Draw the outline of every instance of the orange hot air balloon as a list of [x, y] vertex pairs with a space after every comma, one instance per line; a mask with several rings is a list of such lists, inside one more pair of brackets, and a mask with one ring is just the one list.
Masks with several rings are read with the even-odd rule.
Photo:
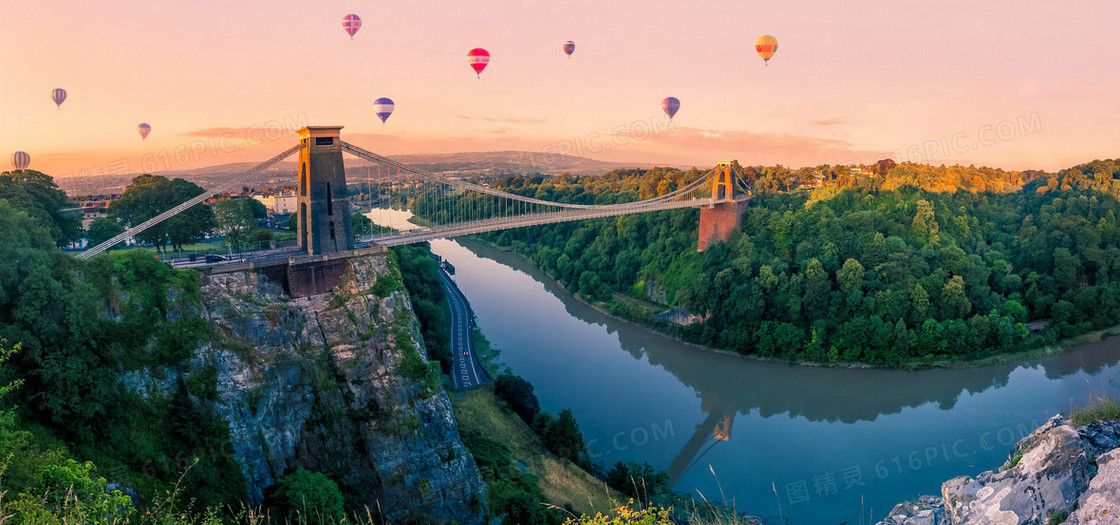
[[755, 48], [757, 52], [768, 66], [768, 61], [776, 52], [778, 48], [778, 43], [777, 39], [770, 35], [762, 35], [756, 39]]

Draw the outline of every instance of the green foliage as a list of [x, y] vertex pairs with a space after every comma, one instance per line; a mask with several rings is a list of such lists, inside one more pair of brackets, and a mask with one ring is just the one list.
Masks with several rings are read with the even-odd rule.
[[[676, 210], [486, 233], [483, 238], [522, 253], [572, 291], [596, 300], [610, 299], [610, 293], [644, 296], [650, 282], [659, 284], [667, 301], [704, 317], [703, 322], [671, 330], [687, 341], [742, 353], [821, 362], [863, 362], [889, 366], [1014, 352], [1120, 323], [1120, 202], [1094, 189], [1120, 190], [1110, 179], [1120, 162], [1105, 160], [1045, 179], [985, 168], [898, 166], [877, 184], [837, 183], [826, 197], [784, 192], [782, 179], [795, 173], [787, 169], [749, 168], [753, 176], [772, 185], [755, 193], [739, 230], [727, 241], [696, 254], [698, 219], [694, 210]], [[500, 189], [539, 198], [585, 203], [635, 199], [651, 195], [663, 180], [671, 187], [690, 180], [691, 172], [659, 170], [617, 170], [598, 177], [513, 178], [497, 181]], [[827, 180], [842, 182], [859, 177], [846, 168], [815, 167], [834, 171]], [[612, 311], [644, 316], [639, 310], [612, 306]], [[1031, 334], [1027, 325], [1035, 320], [1046, 328]], [[966, 191], [927, 193], [916, 188]]]
[[1098, 423], [1105, 421], [1120, 420], [1120, 406], [1113, 400], [1109, 398], [1101, 398], [1088, 405], [1075, 410], [1071, 415], [1071, 422], [1074, 427], [1080, 427], [1086, 425]]
[[335, 482], [321, 473], [309, 471], [299, 466], [295, 471], [278, 480], [276, 490], [271, 499], [278, 508], [280, 514], [294, 520], [301, 515], [311, 523], [332, 523], [342, 521], [345, 517], [342, 494]]
[[639, 500], [648, 501], [652, 498], [669, 492], [671, 488], [668, 484], [668, 475], [662, 471], [655, 471], [652, 466], [647, 463], [635, 463], [631, 462], [625, 463], [619, 461], [607, 472], [606, 483], [611, 487]]
[[253, 203], [260, 203], [254, 199], [248, 198], [234, 198], [218, 201], [214, 206], [214, 219], [217, 229], [225, 234], [227, 243], [236, 250], [251, 239], [251, 233], [258, 227], [254, 216]]
[[52, 177], [34, 170], [18, 171], [0, 173], [0, 199], [6, 200], [15, 207], [25, 212], [49, 232], [49, 239], [58, 247], [78, 239], [80, 235], [82, 214], [69, 199], [63, 191], [59, 190]]
[[534, 392], [532, 384], [518, 376], [509, 373], [505, 373], [494, 379], [495, 389], [495, 394], [506, 402], [515, 413], [527, 424], [532, 424], [534, 418], [540, 411], [539, 402]]
[[[202, 188], [195, 184], [180, 178], [170, 180], [162, 176], [143, 174], [134, 178], [119, 199], [112, 202], [109, 207], [109, 217], [123, 225], [137, 225], [204, 192]], [[176, 248], [202, 240], [204, 234], [214, 228], [214, 212], [208, 205], [198, 204], [135, 236], [138, 242], [153, 244], [161, 250], [168, 244]]]
[[[114, 220], [106, 217], [102, 217], [94, 220], [89, 224], [87, 235], [90, 246], [98, 245], [124, 232], [124, 227]], [[124, 243], [122, 242], [111, 248], [118, 248], [123, 247]]]
[[460, 435], [464, 444], [474, 457], [489, 490], [487, 501], [492, 516], [506, 516], [505, 521], [511, 523], [544, 524], [559, 523], [557, 513], [542, 506], [544, 499], [537, 477], [521, 471], [513, 462], [510, 449], [506, 444], [487, 438], [480, 433], [460, 427]]
[[404, 246], [391, 248], [399, 267], [400, 279], [393, 275], [379, 276], [374, 288], [374, 294], [380, 297], [385, 296], [402, 285], [408, 292], [413, 309], [420, 323], [422, 336], [430, 360], [440, 362], [444, 373], [449, 373], [453, 362], [450, 346], [449, 313], [449, 305], [439, 273], [437, 262], [432, 255], [428, 243], [418, 245]]
[[571, 409], [563, 409], [557, 416], [553, 416], [547, 412], [540, 412], [534, 420], [533, 425], [534, 430], [541, 438], [545, 448], [561, 459], [567, 459], [587, 470], [591, 468], [590, 460], [587, 455], [582, 435]]

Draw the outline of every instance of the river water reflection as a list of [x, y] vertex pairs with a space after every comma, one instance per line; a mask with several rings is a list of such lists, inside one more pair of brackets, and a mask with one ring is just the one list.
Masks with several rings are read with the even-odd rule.
[[480, 326], [510, 369], [533, 383], [543, 409], [555, 412], [568, 407], [574, 411], [594, 461], [609, 465], [617, 461], [645, 461], [669, 472], [677, 491], [735, 504], [739, 510], [777, 521], [779, 514], [796, 524], [857, 523], [882, 518], [896, 502], [923, 494], [938, 494], [941, 482], [957, 475], [974, 475], [1005, 462], [1013, 443], [1054, 414], [1084, 403], [1090, 395], [1120, 395], [1116, 383], [1120, 345], [1115, 338], [1063, 355], [1018, 364], [968, 369], [910, 372], [895, 370], [819, 368], [758, 361], [703, 350], [611, 318], [572, 298], [553, 281], [518, 256], [465, 240], [436, 240], [431, 249], [454, 264], [457, 283], [470, 302]]

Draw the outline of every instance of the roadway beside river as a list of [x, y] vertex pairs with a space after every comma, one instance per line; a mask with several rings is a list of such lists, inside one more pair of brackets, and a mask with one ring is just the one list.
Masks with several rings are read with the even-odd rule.
[[473, 326], [473, 314], [465, 297], [448, 274], [441, 265], [439, 269], [440, 275], [449, 304], [450, 344], [452, 356], [452, 365], [450, 373], [454, 389], [458, 389], [476, 386], [492, 380], [482, 367], [479, 361], [474, 347]]

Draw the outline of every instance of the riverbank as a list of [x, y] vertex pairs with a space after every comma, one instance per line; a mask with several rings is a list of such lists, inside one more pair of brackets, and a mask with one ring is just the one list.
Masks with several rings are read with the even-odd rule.
[[[1120, 325], [1114, 326], [1068, 338], [1052, 344], [1016, 352], [1000, 354], [974, 359], [958, 359], [931, 361], [913, 361], [894, 367], [857, 362], [823, 362], [803, 360], [791, 360], [742, 353], [706, 346], [683, 339], [673, 332], [673, 326], [663, 321], [657, 321], [646, 315], [636, 316], [621, 315], [619, 308], [612, 308], [610, 302], [592, 301], [571, 291], [563, 282], [556, 280], [535, 264], [531, 259], [511, 248], [471, 238], [458, 240], [466, 246], [474, 244], [515, 256], [531, 266], [572, 298], [603, 314], [621, 322], [647, 330], [699, 350], [764, 362], [813, 367], [853, 369], [898, 369], [914, 371], [936, 369], [965, 369], [1014, 364], [1068, 353], [1086, 345], [1102, 341], [1110, 337], [1120, 335]], [[637, 305], [650, 314], [653, 304], [643, 300], [613, 292], [612, 296], [630, 305]]]

